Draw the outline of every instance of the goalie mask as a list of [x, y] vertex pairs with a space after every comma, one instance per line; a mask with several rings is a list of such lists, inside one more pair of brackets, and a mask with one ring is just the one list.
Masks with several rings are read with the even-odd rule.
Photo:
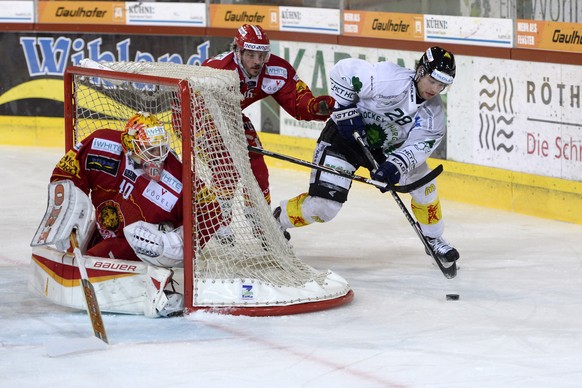
[[448, 86], [452, 84], [456, 73], [456, 68], [454, 56], [451, 52], [436, 46], [428, 48], [422, 56], [417, 66], [416, 81], [426, 75], [430, 75], [434, 79], [444, 85], [443, 90]]
[[134, 161], [139, 164], [147, 175], [152, 179], [156, 181], [160, 180], [165, 160], [169, 152], [169, 136], [162, 122], [155, 116], [151, 114], [142, 112], [138, 112], [128, 120], [122, 138], [123, 148]]

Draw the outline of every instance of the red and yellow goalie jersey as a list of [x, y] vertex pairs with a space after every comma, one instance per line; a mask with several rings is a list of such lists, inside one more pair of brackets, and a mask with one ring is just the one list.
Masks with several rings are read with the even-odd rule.
[[[233, 70], [237, 71], [241, 80], [240, 90], [244, 98], [241, 104], [242, 110], [257, 101], [272, 96], [283, 109], [297, 120], [313, 120], [326, 121], [329, 115], [317, 115], [319, 101], [314, 96], [310, 89], [298, 76], [294, 68], [284, 59], [276, 55], [270, 54], [268, 61], [264, 64], [259, 74], [255, 77], [248, 77], [237, 64], [234, 53], [231, 51], [207, 60], [201, 65], [218, 69]], [[334, 101], [330, 99], [330, 105]]]
[[174, 227], [182, 226], [182, 164], [171, 151], [165, 160], [164, 169], [158, 182], [149, 178], [140, 167], [124, 152], [121, 142], [123, 132], [109, 129], [102, 129], [95, 132], [76, 145], [63, 156], [53, 171], [50, 181], [69, 179], [79, 188], [89, 195], [96, 211], [97, 227], [99, 234], [86, 254], [95, 256], [108, 257], [110, 251], [117, 259], [136, 260], [136, 255], [125, 239], [122, 229], [127, 225], [140, 220], [156, 224], [169, 221]]

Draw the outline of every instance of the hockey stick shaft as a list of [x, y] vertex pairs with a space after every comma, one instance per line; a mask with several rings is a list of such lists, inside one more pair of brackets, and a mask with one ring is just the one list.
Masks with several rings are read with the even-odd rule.
[[[456, 277], [457, 270], [456, 263], [454, 262], [446, 268], [441, 261], [436, 256], [433, 249], [430, 245], [425, 237], [419, 224], [412, 216], [396, 192], [392, 188], [388, 188], [388, 190], [394, 199], [397, 205], [401, 210], [409, 223], [413, 228], [421, 241], [445, 277], [449, 279]], [[369, 161], [376, 169], [379, 167], [377, 162], [371, 153], [366, 144], [359, 134], [360, 133], [354, 132], [354, 137], [356, 141], [360, 146], [366, 157]]]
[[390, 190], [403, 193], [407, 193], [424, 185], [437, 177], [443, 170], [442, 164], [438, 166], [428, 174], [416, 181], [406, 185], [393, 186], [386, 183], [356, 175], [354, 175], [337, 170], [331, 167], [320, 165], [290, 156], [277, 153], [253, 146], [248, 146], [248, 150], [251, 152], [275, 158], [310, 168], [340, 176], [344, 178], [374, 186], [382, 190]]
[[71, 244], [79, 270], [81, 278], [81, 283], [86, 303], [88, 316], [89, 316], [95, 337], [108, 344], [108, 340], [104, 324], [103, 324], [101, 312], [94, 288], [89, 279], [87, 271], [84, 262], [84, 258], [79, 248], [76, 235], [76, 231], [72, 231], [70, 238]]

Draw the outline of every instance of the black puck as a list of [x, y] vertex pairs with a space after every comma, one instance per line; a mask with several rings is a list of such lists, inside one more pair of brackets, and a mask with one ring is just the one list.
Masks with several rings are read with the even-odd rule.
[[459, 294], [447, 294], [446, 296], [446, 300], [459, 300]]

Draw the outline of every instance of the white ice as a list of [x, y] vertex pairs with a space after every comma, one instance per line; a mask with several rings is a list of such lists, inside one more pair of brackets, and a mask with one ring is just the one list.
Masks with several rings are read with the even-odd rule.
[[[292, 230], [292, 242], [299, 257], [316, 268], [333, 270], [350, 281], [355, 297], [351, 304], [323, 312], [277, 317], [240, 317], [195, 313], [184, 318], [150, 319], [139, 316], [104, 314], [104, 321], [111, 345], [105, 350], [54, 358], [46, 356], [46, 342], [92, 336], [87, 314], [51, 304], [27, 291], [30, 254], [29, 244], [46, 206], [46, 186], [52, 168], [61, 155], [61, 149], [0, 147], [0, 240], [0, 387], [225, 387], [230, 386], [273, 387], [582, 387], [582, 225], [569, 224], [442, 200], [448, 226], [445, 235], [461, 252], [459, 276], [449, 281], [434, 267], [414, 232], [389, 194], [382, 194], [374, 188], [356, 182], [340, 215], [328, 224]], [[271, 169], [272, 190], [275, 201], [305, 191], [309, 178], [308, 171]], [[446, 293], [460, 293], [459, 301], [445, 301]], [[407, 204], [409, 196], [401, 195]]]

